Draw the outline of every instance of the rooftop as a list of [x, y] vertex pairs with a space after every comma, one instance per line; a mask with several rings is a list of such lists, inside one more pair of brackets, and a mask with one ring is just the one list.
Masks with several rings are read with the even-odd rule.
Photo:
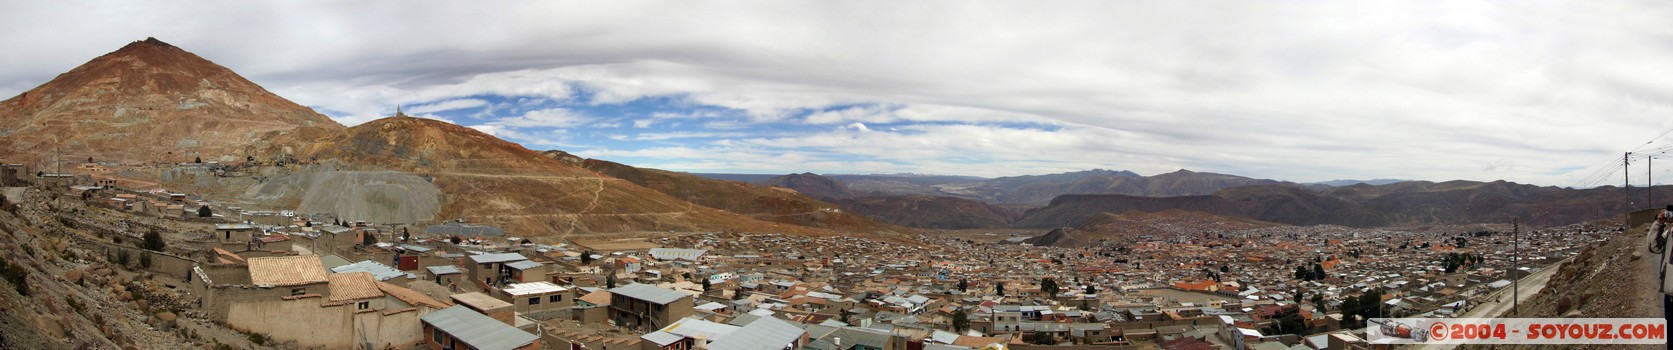
[[456, 266], [450, 265], [442, 265], [440, 266], [430, 266], [426, 268], [431, 273], [434, 275], [459, 274], [462, 273]]
[[694, 261], [708, 252], [707, 250], [701, 249], [667, 248], [653, 248], [649, 250], [649, 255], [658, 260], [679, 260]]
[[452, 301], [480, 310], [492, 310], [500, 308], [511, 307], [510, 303], [498, 299], [479, 292], [464, 293], [451, 295]]
[[511, 295], [516, 296], [553, 293], [566, 291], [569, 289], [549, 282], [541, 281], [540, 282], [524, 283], [517, 283], [509, 284], [503, 291]]
[[515, 253], [498, 253], [496, 254], [487, 254], [473, 255], [469, 257], [473, 262], [481, 264], [490, 263], [498, 263], [525, 260], [529, 260], [521, 254]]
[[322, 283], [328, 282], [325, 271], [319, 257], [312, 255], [302, 256], [270, 257], [260, 257], [247, 259], [252, 284], [259, 286], [291, 286]]
[[473, 348], [484, 350], [514, 349], [531, 344], [538, 340], [537, 336], [510, 326], [462, 306], [456, 306], [433, 312], [422, 317], [422, 321], [462, 341]]
[[507, 263], [506, 262], [506, 266], [515, 269], [522, 270], [526, 270], [539, 267], [543, 265], [542, 263], [526, 260], [518, 261]]
[[385, 281], [400, 277], [407, 276], [407, 273], [372, 260], [367, 260], [355, 263], [331, 268], [332, 272], [338, 274], [358, 272], [366, 272], [372, 274], [378, 281]]
[[364, 272], [354, 272], [350, 273], [334, 274], [328, 276], [330, 292], [329, 301], [343, 301], [375, 298], [383, 296], [372, 274]]
[[688, 298], [692, 295], [683, 292], [662, 288], [647, 284], [640, 284], [636, 283], [608, 290], [610, 293], [659, 304], [668, 304], [683, 298]]
[[806, 331], [785, 321], [769, 317], [763, 317], [735, 331], [710, 345], [712, 349], [763, 350], [781, 350], [800, 340]]

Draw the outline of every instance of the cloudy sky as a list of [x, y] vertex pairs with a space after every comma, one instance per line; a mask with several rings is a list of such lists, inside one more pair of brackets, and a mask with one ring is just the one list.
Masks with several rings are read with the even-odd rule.
[[642, 166], [694, 172], [777, 173], [923, 173], [998, 176], [1052, 173], [1097, 168], [1131, 170], [1146, 175], [1188, 169], [1303, 182], [1343, 179], [1497, 180], [1563, 186], [1595, 184], [1604, 165], [1627, 150], [1659, 151], [1673, 139], [1644, 144], [1673, 127], [1673, 2], [1438, 1], [1434, 2], [1249, 1], [943, 2], [918, 1], [428, 2], [107, 2], [11, 1], [0, 3], [0, 45], [10, 49], [0, 60], [0, 96], [12, 96], [128, 42], [153, 36], [227, 66], [279, 94], [351, 126], [391, 114], [397, 104], [415, 114], [467, 125], [536, 150], [555, 149]]

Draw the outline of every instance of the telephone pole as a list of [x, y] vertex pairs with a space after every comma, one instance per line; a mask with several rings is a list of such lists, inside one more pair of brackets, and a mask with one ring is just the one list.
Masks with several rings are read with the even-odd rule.
[[1654, 188], [1653, 179], [1653, 155], [1647, 157], [1647, 168], [1646, 172], [1647, 174], [1646, 178], [1647, 182], [1647, 201], [1646, 205], [1651, 208], [1655, 208], [1655, 204], [1653, 200], [1653, 192]]
[[1517, 218], [1513, 218], [1513, 245], [1512, 268], [1511, 272], [1513, 279], [1513, 302], [1512, 317], [1519, 315], [1519, 283], [1522, 278], [1514, 276], [1519, 269], [1519, 223]]

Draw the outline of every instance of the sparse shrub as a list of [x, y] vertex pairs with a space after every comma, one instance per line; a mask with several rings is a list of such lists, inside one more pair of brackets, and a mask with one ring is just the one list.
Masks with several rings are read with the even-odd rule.
[[252, 343], [258, 345], [265, 345], [267, 338], [266, 336], [260, 333], [253, 333], [253, 332], [248, 335], [248, 340]]
[[131, 259], [131, 254], [125, 249], [119, 249], [116, 258], [116, 262], [121, 265], [126, 266], [128, 265]]
[[146, 249], [156, 251], [161, 251], [166, 247], [166, 243], [161, 236], [159, 232], [153, 229], [144, 234], [142, 242], [140, 243], [140, 247]]
[[0, 273], [6, 280], [12, 284], [19, 295], [26, 296], [30, 295], [29, 288], [27, 282], [28, 271], [22, 266], [13, 264], [9, 261], [0, 261]]
[[152, 260], [150, 252], [141, 252], [138, 262], [140, 268], [149, 268], [152, 264]]

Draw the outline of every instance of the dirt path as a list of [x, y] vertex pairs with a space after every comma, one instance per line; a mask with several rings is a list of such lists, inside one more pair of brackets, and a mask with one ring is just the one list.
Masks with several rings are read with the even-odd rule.
[[470, 177], [510, 178], [540, 179], [541, 180], [564, 180], [568, 181], [591, 180], [621, 180], [616, 178], [596, 176], [561, 176], [539, 175], [523, 175], [501, 174], [486, 174], [472, 173], [450, 172], [444, 172], [442, 173], [434, 173], [434, 175], [445, 176]]

